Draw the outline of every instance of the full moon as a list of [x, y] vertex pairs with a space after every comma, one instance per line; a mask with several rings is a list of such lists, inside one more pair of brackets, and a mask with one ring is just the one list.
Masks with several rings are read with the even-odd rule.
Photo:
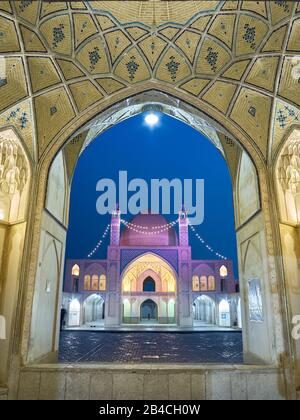
[[152, 127], [153, 126], [157, 124], [159, 119], [158, 116], [152, 113], [146, 115], [145, 120], [146, 124], [147, 124]]

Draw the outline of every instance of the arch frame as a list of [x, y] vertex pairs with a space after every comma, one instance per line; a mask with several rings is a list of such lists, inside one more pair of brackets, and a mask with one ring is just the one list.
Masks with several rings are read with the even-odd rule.
[[275, 262], [278, 275], [282, 280], [279, 284], [279, 289], [282, 296], [282, 305], [285, 316], [286, 326], [285, 330], [286, 338], [287, 351], [283, 358], [282, 363], [289, 373], [289, 380], [291, 384], [294, 384], [296, 372], [296, 350], [293, 342], [294, 340], [292, 334], [292, 309], [289, 300], [288, 283], [287, 274], [284, 265], [284, 251], [280, 230], [280, 225], [282, 224], [291, 226], [291, 224], [286, 221], [282, 220], [280, 208], [277, 180], [277, 169], [280, 156], [285, 146], [294, 132], [300, 130], [300, 123], [293, 123], [285, 132], [272, 157], [270, 162], [270, 166], [268, 171], [271, 182], [270, 183], [271, 194], [276, 199], [271, 201], [271, 208], [275, 218], [272, 221], [272, 225], [275, 233], [274, 238], [274, 245], [277, 252], [277, 258], [275, 258]]
[[[38, 166], [35, 186], [37, 193], [33, 211], [34, 219], [29, 222], [32, 234], [28, 246], [30, 250], [29, 256], [25, 262], [25, 271], [28, 279], [24, 293], [24, 300], [22, 304], [24, 313], [24, 321], [21, 333], [21, 354], [22, 362], [26, 364], [31, 320], [31, 310], [35, 286], [35, 278], [38, 259], [38, 254], [40, 239], [42, 212], [43, 214], [47, 182], [47, 178], [50, 166], [55, 156], [74, 133], [97, 114], [125, 99], [129, 98], [137, 94], [152, 91], [157, 91], [169, 94], [178, 99], [184, 101], [204, 113], [218, 124], [225, 128], [235, 140], [239, 142], [248, 153], [253, 162], [258, 174], [261, 197], [262, 209], [265, 225], [269, 274], [268, 278], [271, 290], [278, 290], [279, 284], [274, 256], [278, 250], [274, 246], [274, 231], [271, 219], [270, 192], [270, 183], [265, 160], [260, 151], [248, 135], [241, 130], [235, 123], [227, 118], [214, 108], [190, 94], [185, 93], [172, 86], [167, 86], [157, 82], [150, 81], [125, 89], [120, 93], [103, 100], [101, 104], [97, 104], [78, 116], [75, 120], [70, 122], [64, 129], [53, 138], [43, 154]], [[274, 315], [272, 323], [276, 337], [278, 353], [283, 353], [285, 348], [284, 339], [285, 335], [283, 321], [280, 315], [282, 304], [280, 296], [272, 294], [272, 305], [274, 309]], [[276, 360], [279, 364], [279, 356]]]

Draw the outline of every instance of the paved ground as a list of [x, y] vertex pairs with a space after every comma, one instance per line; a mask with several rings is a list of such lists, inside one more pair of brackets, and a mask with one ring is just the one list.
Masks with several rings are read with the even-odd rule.
[[130, 332], [70, 331], [66, 330], [61, 333], [60, 341], [59, 360], [65, 363], [84, 362], [147, 363], [223, 363], [238, 364], [243, 363], [242, 348], [242, 332], [176, 332]]

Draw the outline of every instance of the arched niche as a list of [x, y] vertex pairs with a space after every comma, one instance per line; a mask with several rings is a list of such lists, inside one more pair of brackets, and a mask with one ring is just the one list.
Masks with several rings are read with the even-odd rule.
[[26, 249], [24, 246], [24, 241], [27, 233], [29, 206], [29, 199], [31, 188], [31, 180], [32, 164], [22, 139], [13, 129], [8, 128], [0, 131], [0, 314], [1, 318], [5, 324], [5, 339], [0, 339], [0, 383], [6, 383], [8, 370], [10, 363], [9, 355], [11, 351], [17, 316], [21, 313], [18, 299], [18, 295], [23, 284], [21, 281], [22, 275], [22, 263]]
[[244, 150], [241, 155], [237, 175], [236, 196], [237, 206], [236, 204], [237, 214], [236, 212], [237, 220], [237, 224], [242, 225], [250, 219], [260, 208], [260, 201], [259, 194], [258, 179], [254, 164], [248, 154]]
[[47, 186], [47, 191], [45, 207], [57, 220], [63, 224], [67, 224], [68, 198], [68, 180], [66, 172], [64, 155], [61, 150], [57, 155], [53, 161], [49, 171]]
[[[299, 263], [300, 259], [300, 127], [295, 127], [289, 134], [281, 146], [274, 165], [274, 184], [277, 200], [277, 208], [280, 218], [279, 225], [281, 252], [282, 250], [282, 266], [287, 298], [288, 310], [289, 317], [288, 321], [290, 334], [294, 326], [293, 323], [293, 318], [300, 314], [300, 267]], [[298, 389], [300, 386], [300, 340], [295, 340], [290, 335], [292, 354], [293, 352], [295, 382]]]
[[0, 222], [15, 223], [25, 218], [27, 209], [27, 201], [30, 183], [30, 169], [29, 162], [24, 149], [19, 139], [13, 130], [10, 129], [0, 132]]
[[294, 129], [284, 144], [278, 157], [275, 172], [276, 170], [276, 183], [279, 209], [280, 213], [280, 217], [283, 222], [295, 225], [300, 225], [300, 126], [298, 129]]

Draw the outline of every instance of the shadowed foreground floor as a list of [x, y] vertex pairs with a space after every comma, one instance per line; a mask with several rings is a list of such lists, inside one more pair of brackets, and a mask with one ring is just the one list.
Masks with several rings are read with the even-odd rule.
[[181, 333], [151, 332], [117, 332], [63, 331], [60, 337], [59, 362], [94, 362], [139, 363], [143, 362], [148, 363], [222, 363], [239, 364], [243, 363], [242, 332], [211, 332]]

